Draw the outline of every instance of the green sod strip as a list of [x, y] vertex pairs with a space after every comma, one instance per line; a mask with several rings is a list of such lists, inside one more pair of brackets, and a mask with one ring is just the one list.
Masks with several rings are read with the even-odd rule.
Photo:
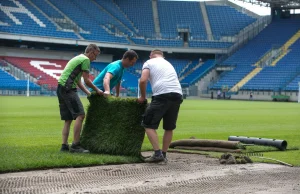
[[142, 117], [147, 105], [146, 103], [140, 104], [134, 99], [129, 98], [125, 99], [112, 97], [106, 98], [97, 95], [93, 95], [89, 98], [90, 104], [87, 109], [87, 114], [85, 124], [83, 128], [81, 139], [81, 144], [93, 153], [109, 154], [116, 155], [139, 156], [141, 151], [141, 149], [145, 134], [145, 130], [141, 125]]

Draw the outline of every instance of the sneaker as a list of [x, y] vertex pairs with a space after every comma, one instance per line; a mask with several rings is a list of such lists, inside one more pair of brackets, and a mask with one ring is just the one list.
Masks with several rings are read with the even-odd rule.
[[70, 149], [70, 152], [74, 153], [72, 152], [81, 153], [89, 153], [89, 150], [87, 150], [80, 146], [80, 143], [74, 144], [73, 142], [72, 145]]
[[165, 161], [165, 159], [162, 154], [158, 156], [154, 156], [156, 155], [154, 154], [150, 157], [145, 159], [144, 161], [147, 163], [159, 163], [160, 162]]
[[164, 157], [164, 162], [167, 163], [168, 161], [167, 157]]
[[69, 145], [67, 144], [62, 144], [60, 151], [63, 152], [69, 152]]

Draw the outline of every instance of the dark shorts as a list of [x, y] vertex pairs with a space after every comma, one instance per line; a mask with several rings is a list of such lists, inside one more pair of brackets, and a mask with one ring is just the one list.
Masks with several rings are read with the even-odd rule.
[[64, 86], [58, 85], [57, 92], [57, 94], [59, 102], [59, 106], [60, 110], [61, 120], [76, 120], [76, 118], [80, 115], [85, 115], [84, 109], [79, 97], [77, 94], [77, 90], [76, 89], [72, 90], [66, 90]]
[[163, 120], [163, 129], [166, 130], [174, 130], [176, 127], [176, 123], [178, 116], [179, 109], [182, 102], [182, 95], [181, 95], [177, 93], [166, 93], [168, 94], [163, 94], [155, 96], [152, 97], [152, 100], [150, 104], [147, 108], [144, 115], [143, 116], [142, 126], [146, 128], [155, 129], [157, 129], [162, 118]]

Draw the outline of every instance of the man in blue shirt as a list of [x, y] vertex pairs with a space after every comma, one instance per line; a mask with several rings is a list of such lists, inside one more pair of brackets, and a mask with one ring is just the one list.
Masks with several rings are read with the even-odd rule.
[[121, 82], [122, 78], [125, 68], [128, 68], [133, 66], [136, 62], [138, 58], [138, 56], [136, 52], [132, 50], [127, 50], [124, 54], [122, 59], [120, 60], [115, 61], [106, 66], [101, 73], [97, 76], [93, 82], [94, 85], [103, 91], [104, 91], [104, 96], [106, 97], [110, 96], [111, 93], [110, 93], [113, 88], [116, 87], [116, 96], [118, 97], [119, 95]]

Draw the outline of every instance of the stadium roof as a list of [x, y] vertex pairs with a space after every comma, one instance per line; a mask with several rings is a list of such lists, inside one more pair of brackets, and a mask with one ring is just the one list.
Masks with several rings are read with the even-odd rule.
[[239, 0], [241, 1], [255, 4], [268, 7], [280, 7], [290, 9], [299, 9], [300, 7], [300, 0]]

